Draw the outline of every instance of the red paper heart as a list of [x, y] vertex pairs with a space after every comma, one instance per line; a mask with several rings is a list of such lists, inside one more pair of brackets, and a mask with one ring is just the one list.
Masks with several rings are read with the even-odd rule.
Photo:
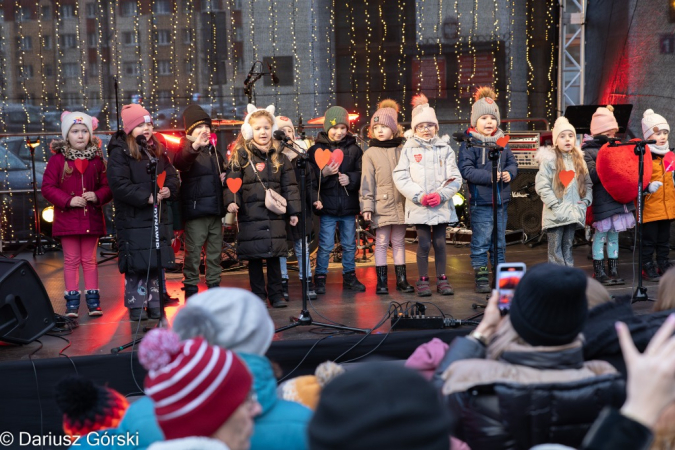
[[663, 160], [664, 165], [666, 173], [667, 172], [671, 172], [675, 171], [675, 155], [674, 153], [669, 151], [664, 157]]
[[227, 186], [230, 190], [233, 193], [237, 193], [241, 187], [242, 185], [242, 179], [240, 178], [228, 178], [226, 181]]
[[332, 152], [331, 160], [330, 158], [329, 163], [329, 165], [332, 165], [337, 164], [338, 166], [342, 164], [344, 158], [344, 154], [342, 150], [341, 149], [337, 149]]
[[166, 171], [164, 171], [158, 175], [157, 176], [157, 184], [161, 190], [164, 186], [164, 185], [166, 177]]
[[332, 154], [330, 150], [326, 149], [317, 149], [315, 152], [315, 162], [321, 171], [328, 163], [331, 158]]
[[510, 137], [509, 135], [505, 135], [497, 140], [497, 145], [503, 148], [507, 146], [508, 142], [510, 141]]
[[421, 154], [416, 154], [415, 153], [414, 158], [418, 164], [422, 159], [423, 155]]
[[82, 174], [84, 174], [88, 166], [89, 162], [89, 160], [83, 159], [77, 159], [73, 162], [78, 171]]
[[265, 168], [266, 164], [262, 162], [255, 164], [256, 169], [258, 172], [262, 172]]
[[215, 133], [211, 133], [210, 136], [210, 142], [215, 148], [217, 145], [217, 135]]
[[561, 171], [559, 174], [559, 178], [565, 188], [567, 188], [574, 178], [575, 174], [575, 172], [571, 170], [564, 170], [566, 171]]

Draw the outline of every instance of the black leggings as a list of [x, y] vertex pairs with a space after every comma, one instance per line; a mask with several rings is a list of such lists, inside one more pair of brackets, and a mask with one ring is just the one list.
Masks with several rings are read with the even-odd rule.
[[424, 276], [428, 276], [428, 258], [432, 242], [434, 247], [436, 276], [438, 277], [445, 275], [446, 261], [446, 232], [447, 224], [433, 225], [435, 226], [423, 225], [416, 225], [417, 237], [418, 237], [417, 260], [418, 271], [420, 277]]

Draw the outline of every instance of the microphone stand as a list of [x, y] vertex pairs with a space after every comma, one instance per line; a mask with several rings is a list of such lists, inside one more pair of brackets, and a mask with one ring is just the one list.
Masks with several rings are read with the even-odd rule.
[[[498, 238], [499, 234], [498, 223], [498, 193], [497, 186], [498, 180], [499, 162], [504, 148], [494, 143], [479, 144], [471, 139], [466, 140], [467, 148], [484, 148], [489, 150], [488, 157], [492, 164], [491, 168], [492, 176], [492, 196], [493, 200], [492, 205], [493, 216], [492, 245], [492, 261], [493, 273], [492, 284], [493, 290], [497, 288], [496, 282], [497, 276], [496, 272], [498, 260]], [[483, 316], [485, 312], [480, 312], [462, 321], [473, 321]], [[475, 303], [471, 305], [473, 309], [485, 308], [485, 305]], [[490, 293], [485, 297], [489, 300]]]
[[656, 140], [646, 140], [627, 142], [623, 143], [609, 140], [609, 147], [630, 146], [634, 146], [634, 152], [638, 157], [638, 184], [637, 207], [636, 234], [638, 253], [638, 269], [639, 273], [638, 277], [637, 286], [632, 298], [632, 303], [643, 301], [655, 301], [647, 296], [647, 288], [643, 286], [642, 274], [643, 258], [642, 252], [643, 246], [642, 232], [643, 222], [643, 210], [644, 204], [643, 195], [644, 155], [646, 151], [646, 145], [651, 144], [655, 144]]
[[308, 296], [307, 292], [308, 282], [307, 251], [306, 226], [306, 171], [308, 156], [306, 152], [297, 151], [294, 146], [287, 143], [288, 138], [280, 141], [282, 146], [291, 150], [297, 155], [298, 159], [297, 165], [300, 170], [301, 217], [300, 222], [302, 241], [301, 247], [302, 249], [302, 265], [304, 278], [302, 284], [302, 310], [297, 318], [291, 318], [292, 324], [276, 329], [275, 333], [282, 332], [300, 326], [313, 326], [340, 330], [365, 333], [370, 333], [372, 330], [318, 322], [314, 322], [307, 308]]

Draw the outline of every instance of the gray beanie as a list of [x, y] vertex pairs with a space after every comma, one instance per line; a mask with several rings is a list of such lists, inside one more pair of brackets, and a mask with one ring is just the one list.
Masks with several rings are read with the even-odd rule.
[[496, 101], [496, 93], [489, 87], [479, 87], [476, 91], [474, 95], [475, 102], [472, 107], [471, 120], [471, 126], [475, 127], [479, 118], [485, 115], [491, 115], [495, 117], [497, 121], [497, 126], [499, 126], [501, 122], [499, 110]]
[[265, 305], [257, 296], [248, 291], [237, 288], [213, 288], [191, 297], [186, 305], [178, 311], [173, 322], [173, 331], [177, 333], [182, 340], [201, 336], [210, 344], [231, 350], [238, 353], [246, 353], [264, 356], [271, 344], [274, 333], [274, 325]]

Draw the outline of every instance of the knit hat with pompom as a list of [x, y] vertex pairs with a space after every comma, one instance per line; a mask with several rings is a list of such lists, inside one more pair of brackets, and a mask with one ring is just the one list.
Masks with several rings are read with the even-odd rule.
[[281, 396], [284, 400], [293, 401], [301, 404], [313, 410], [315, 410], [320, 398], [320, 394], [324, 387], [336, 377], [345, 372], [342, 366], [331, 361], [326, 361], [318, 366], [313, 375], [300, 376], [289, 380], [281, 384], [278, 389]]
[[656, 133], [663, 130], [671, 131], [669, 125], [664, 117], [660, 115], [655, 113], [652, 109], [648, 109], [643, 113], [642, 126], [644, 139], [648, 140], [652, 134]]
[[434, 123], [438, 129], [439, 124], [434, 109], [429, 104], [428, 98], [423, 94], [418, 94], [413, 97], [411, 102], [413, 107], [412, 114], [411, 129], [414, 130], [418, 124], [425, 123]]
[[591, 134], [595, 136], [612, 130], [618, 130], [619, 126], [613, 113], [614, 109], [613, 105], [608, 105], [605, 107], [599, 107], [593, 115], [590, 126]]
[[386, 126], [391, 129], [394, 136], [398, 133], [398, 123], [397, 118], [400, 108], [397, 102], [391, 99], [386, 99], [379, 102], [377, 110], [371, 119], [370, 127], [371, 131], [374, 126], [379, 124]]
[[167, 440], [193, 436], [208, 437], [212, 436], [246, 400], [252, 387], [252, 377], [245, 365], [233, 352], [216, 346], [211, 346], [202, 338], [189, 339], [181, 342], [177, 333], [164, 329], [154, 329], [147, 333], [139, 347], [139, 361], [148, 371], [145, 381], [145, 392], [153, 401], [157, 421]]
[[489, 87], [479, 87], [474, 94], [474, 104], [472, 105], [471, 122], [471, 126], [475, 127], [479, 118], [485, 115], [492, 115], [497, 121], [497, 126], [499, 126], [501, 122], [499, 110], [496, 102], [497, 96], [493, 89]]
[[58, 405], [63, 414], [63, 430], [69, 437], [84, 436], [91, 432], [117, 427], [129, 405], [127, 399], [118, 392], [107, 387], [97, 385], [88, 379], [74, 376], [61, 380], [56, 386], [55, 398]]

